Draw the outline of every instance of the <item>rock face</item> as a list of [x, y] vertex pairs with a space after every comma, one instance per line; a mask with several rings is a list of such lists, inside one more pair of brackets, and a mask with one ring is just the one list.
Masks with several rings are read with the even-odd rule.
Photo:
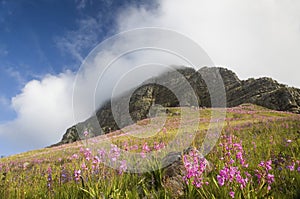
[[[158, 104], [165, 107], [192, 106], [211, 107], [211, 100], [207, 82], [208, 83], [213, 85], [217, 80], [217, 70], [223, 80], [226, 96], [226, 107], [233, 107], [245, 103], [250, 103], [262, 106], [270, 109], [282, 111], [287, 111], [300, 114], [300, 89], [288, 87], [270, 78], [263, 78], [255, 79], [251, 78], [247, 80], [240, 80], [235, 73], [225, 68], [205, 67], [196, 72], [193, 68], [184, 67], [180, 67], [173, 71], [166, 72], [157, 77], [147, 80], [131, 92], [129, 91], [125, 93], [120, 97], [112, 99], [113, 107], [111, 105], [111, 100], [106, 103], [96, 112], [96, 116], [90, 118], [84, 122], [78, 124], [68, 129], [64, 135], [62, 140], [58, 144], [70, 143], [80, 139], [82, 137], [80, 133], [87, 129], [94, 133], [89, 136], [94, 136], [99, 135], [122, 128], [150, 116], [155, 110], [151, 108], [153, 104]], [[184, 82], [186, 80], [196, 95], [197, 101], [189, 100], [193, 98]], [[171, 91], [174, 89], [180, 94], [180, 101], [177, 96]], [[203, 77], [207, 74], [211, 74], [208, 82]], [[113, 112], [117, 112], [117, 115], [113, 115]], [[217, 103], [220, 100], [216, 99]]]
[[97, 136], [103, 134], [103, 131], [99, 128], [98, 119], [94, 116], [92, 117], [91, 117], [85, 121], [77, 124], [67, 129], [66, 133], [63, 136], [62, 140], [59, 142], [50, 146], [50, 147], [54, 146], [58, 146], [58, 145], [70, 143], [80, 140], [84, 139], [86, 137], [82, 134], [84, 133], [77, 133], [79, 132], [83, 132], [88, 129], [89, 131], [89, 137], [92, 137]]
[[197, 148], [193, 147], [189, 147], [182, 152], [170, 152], [168, 155], [163, 158], [162, 163], [164, 165], [169, 165], [164, 168], [163, 169], [163, 181], [164, 185], [169, 188], [174, 195], [172, 196], [179, 199], [184, 193], [186, 187], [186, 183], [184, 180], [184, 176], [186, 176], [187, 172], [183, 162], [185, 161], [183, 159], [184, 155], [189, 155], [190, 151], [198, 155], [194, 158], [201, 159], [205, 161], [205, 171], [203, 175], [206, 175], [212, 171], [214, 167], [214, 165], [203, 157], [203, 155], [199, 152]]

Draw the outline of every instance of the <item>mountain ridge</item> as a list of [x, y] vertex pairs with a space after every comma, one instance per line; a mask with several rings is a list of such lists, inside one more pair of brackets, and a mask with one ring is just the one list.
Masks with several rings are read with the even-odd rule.
[[[184, 106], [188, 106], [211, 107], [211, 101], [207, 84], [202, 76], [206, 74], [220, 74], [223, 82], [226, 96], [226, 107], [234, 107], [246, 103], [250, 103], [265, 107], [273, 110], [284, 111], [300, 114], [300, 89], [281, 84], [269, 77], [254, 78], [250, 78], [246, 80], [240, 80], [234, 72], [228, 69], [219, 67], [203, 67], [197, 71], [192, 68], [182, 66], [176, 68], [175, 71], [168, 71], [156, 77], [147, 80], [143, 83], [132, 90], [132, 96], [130, 91], [126, 92], [116, 99], [112, 99], [115, 103], [114, 108], [125, 118], [116, 118], [119, 122], [116, 122], [112, 112], [111, 101], [110, 99], [96, 111], [96, 115], [89, 118], [85, 121], [77, 124], [67, 129], [61, 141], [56, 144], [52, 145], [53, 146], [74, 142], [84, 138], [81, 133], [88, 129], [90, 133], [90, 137], [101, 135], [125, 127], [148, 117], [152, 104], [158, 104], [165, 107], [178, 107], [180, 104], [174, 93], [168, 88], [158, 85], [154, 82], [162, 82], [172, 88], [176, 88], [183, 95], [183, 99], [187, 99], [187, 101], [183, 102]], [[196, 94], [197, 100], [197, 104], [189, 104], [189, 99], [193, 98], [192, 94], [186, 92], [186, 86], [178, 76], [178, 72], [185, 78]], [[125, 116], [126, 114], [123, 109], [125, 103], [129, 102], [129, 115]], [[208, 80], [212, 82], [217, 81], [217, 77]], [[215, 101], [222, 101], [222, 99], [218, 99]]]

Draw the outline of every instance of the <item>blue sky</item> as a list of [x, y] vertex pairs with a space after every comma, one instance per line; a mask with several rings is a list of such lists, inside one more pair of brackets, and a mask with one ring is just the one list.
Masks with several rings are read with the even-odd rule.
[[[0, 136], [2, 141], [6, 137], [2, 134], [19, 134], [23, 131], [24, 136], [28, 136], [24, 124], [20, 125], [24, 130], [20, 128], [18, 124], [19, 118], [23, 117], [21, 112], [23, 105], [14, 105], [14, 99], [26, 95], [24, 91], [32, 81], [36, 80], [40, 83], [49, 76], [59, 76], [67, 71], [76, 72], [85, 56], [99, 43], [116, 32], [116, 17], [121, 11], [130, 7], [138, 8], [142, 7], [150, 10], [156, 7], [155, 1], [123, 0], [65, 0], [61, 1], [55, 0], [42, 0], [38, 1], [28, 0], [18, 0], [14, 1], [0, 0], [0, 111], [0, 124], [4, 130], [8, 127], [8, 131], [0, 130]], [[5, 142], [0, 142], [0, 153], [5, 154], [11, 154], [43, 146], [41, 144], [30, 147], [30, 143], [18, 149], [14, 147], [19, 142], [10, 138], [13, 143]], [[42, 144], [48, 145], [59, 140], [58, 135], [56, 139]], [[59, 130], [61, 135], [64, 131]], [[30, 117], [31, 113], [26, 116]], [[53, 131], [57, 131], [54, 127]], [[28, 126], [33, 125], [29, 123]]]
[[[7, 155], [44, 147], [59, 141], [67, 128], [74, 124], [72, 101], [72, 90], [77, 70], [90, 51], [105, 39], [110, 37], [117, 33], [135, 28], [152, 27], [159, 27], [174, 30], [190, 38], [203, 48], [216, 65], [226, 67], [234, 71], [241, 79], [266, 76], [274, 78], [280, 82], [291, 86], [300, 87], [300, 60], [299, 56], [300, 48], [300, 0], [283, 1], [271, 0], [267, 1], [255, 0], [155, 0], [37, 0], [0, 0], [0, 155]], [[87, 83], [82, 82], [82, 88], [86, 90], [92, 89]], [[83, 105], [82, 109], [89, 109]], [[95, 75], [91, 73], [86, 77]]]
[[[128, 6], [137, 6], [141, 5], [150, 7], [154, 6], [153, 1], [137, 1], [129, 0], [111, 1], [107, 0], [93, 1], [86, 0], [78, 1], [66, 0], [62, 1], [48, 0], [35, 1], [27, 0], [8, 1], [0, 0], [0, 97], [0, 123], [12, 119], [16, 116], [14, 111], [6, 107], [10, 99], [20, 92], [25, 83], [33, 79], [40, 79], [46, 74], [57, 74], [67, 69], [75, 71], [80, 67], [80, 60], [70, 52], [65, 43], [68, 42], [78, 45], [77, 49], [82, 57], [86, 56], [89, 51], [93, 49], [95, 45], [114, 32], [114, 17], [120, 10]], [[81, 27], [84, 21], [92, 21], [98, 26], [96, 32], [95, 27], [89, 27], [81, 33], [86, 33], [86, 41], [82, 43], [83, 39], [74, 42], [71, 37], [76, 37], [77, 32]], [[93, 28], [92, 33], [88, 32]]]

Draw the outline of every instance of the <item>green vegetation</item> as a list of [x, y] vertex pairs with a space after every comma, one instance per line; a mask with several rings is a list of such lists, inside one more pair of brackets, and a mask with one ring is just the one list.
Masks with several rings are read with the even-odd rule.
[[[181, 176], [184, 186], [174, 189], [177, 185], [165, 178], [164, 170], [160, 169], [143, 173], [128, 173], [129, 164], [120, 149], [138, 154], [137, 162], [152, 152], [162, 155], [166, 155], [165, 148], [177, 135], [177, 130], [180, 124], [180, 114], [169, 114], [164, 127], [160, 132], [149, 138], [139, 138], [118, 131], [106, 136], [102, 136], [66, 145], [32, 151], [0, 159], [0, 198], [110, 198], [250, 198], [300, 198], [300, 115], [283, 112], [272, 111], [256, 106], [247, 104], [237, 107], [227, 109], [227, 115], [222, 134], [213, 149], [204, 159], [198, 157], [210, 120], [211, 109], [200, 109], [200, 124], [197, 128], [196, 135], [192, 145], [200, 150], [184, 154], [181, 161], [187, 171]], [[108, 160], [113, 164], [115, 169], [106, 166], [102, 163]], [[139, 121], [140, 126], [149, 124], [149, 119]], [[169, 113], [180, 113], [180, 109], [174, 107]], [[212, 167], [208, 172], [206, 160], [210, 162]], [[159, 161], [154, 161], [156, 165], [152, 162], [149, 166], [159, 166]], [[104, 150], [102, 146], [109, 146], [108, 150]], [[188, 127], [185, 133], [190, 134]]]

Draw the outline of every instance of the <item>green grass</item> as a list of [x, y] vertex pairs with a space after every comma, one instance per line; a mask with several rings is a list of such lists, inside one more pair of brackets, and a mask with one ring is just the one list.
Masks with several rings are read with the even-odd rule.
[[[184, 132], [178, 132], [181, 116], [169, 114], [165, 123], [166, 133], [162, 130], [148, 138], [138, 138], [128, 134], [123, 134], [121, 130], [106, 136], [102, 136], [84, 141], [51, 148], [40, 149], [0, 159], [0, 198], [128, 198], [230, 198], [229, 191], [235, 191], [235, 198], [300, 198], [300, 171], [298, 171], [300, 156], [300, 116], [290, 113], [271, 111], [261, 107], [248, 104], [238, 107], [227, 109], [222, 136], [212, 150], [206, 157], [213, 165], [212, 171], [203, 175], [203, 180], [209, 184], [198, 188], [191, 184], [183, 182], [184, 186], [174, 191], [175, 184], [166, 183], [164, 179], [164, 171], [160, 169], [143, 173], [125, 173], [111, 168], [102, 163], [93, 163], [94, 156], [98, 155], [97, 150], [112, 143], [123, 149], [139, 153], [143, 151], [143, 145], [147, 142], [151, 151], [156, 151], [153, 147], [155, 143], [163, 143], [167, 146], [178, 135], [184, 136], [196, 132], [195, 138], [191, 144], [200, 149], [206, 134], [210, 120], [212, 109], [199, 109], [200, 117], [197, 126], [192, 121], [185, 124]], [[243, 156], [249, 167], [242, 167], [236, 158], [232, 166], [238, 167], [242, 174], [247, 171], [251, 176], [245, 188], [241, 189], [239, 184], [235, 182], [229, 182], [223, 186], [218, 183], [217, 176], [222, 168], [228, 165], [228, 159], [221, 159], [227, 155], [220, 144], [225, 142], [225, 136], [232, 138], [235, 143], [242, 143], [243, 149]], [[259, 181], [255, 175], [259, 162], [272, 160], [272, 169], [270, 173], [275, 176], [275, 180], [271, 185], [270, 191], [266, 181]], [[160, 165], [159, 161], [166, 153], [163, 148], [157, 154], [157, 161], [146, 162], [144, 166], [153, 167]], [[91, 160], [87, 160], [83, 150], [88, 146], [91, 150]], [[80, 169], [81, 171], [80, 177], [76, 180], [73, 173]], [[149, 120], [138, 121], [139, 125], [149, 125]], [[116, 159], [118, 161], [126, 159], [122, 154]], [[180, 108], [173, 108], [170, 112], [180, 112]], [[196, 119], [194, 114], [190, 114], [189, 119]], [[235, 158], [237, 151], [233, 151], [231, 157]], [[286, 168], [294, 164], [294, 170]], [[140, 163], [139, 158], [135, 158], [136, 164]], [[74, 158], [73, 154], [77, 154], [79, 158]], [[135, 144], [138, 149], [131, 149]], [[86, 169], [81, 168], [84, 162]]]

